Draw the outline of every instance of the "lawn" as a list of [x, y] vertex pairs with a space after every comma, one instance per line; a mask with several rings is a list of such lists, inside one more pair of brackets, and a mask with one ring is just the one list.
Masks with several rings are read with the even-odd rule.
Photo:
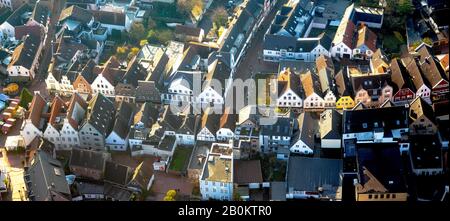
[[180, 171], [184, 171], [187, 166], [189, 160], [191, 155], [192, 149], [193, 148], [181, 147], [177, 147], [171, 161], [169, 168], [169, 170]]

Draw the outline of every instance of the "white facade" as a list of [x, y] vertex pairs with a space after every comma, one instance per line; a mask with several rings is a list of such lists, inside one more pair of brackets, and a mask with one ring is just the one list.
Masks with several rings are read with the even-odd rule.
[[59, 83], [53, 75], [52, 72], [49, 72], [45, 81], [47, 90], [50, 92], [53, 91], [59, 91], [60, 89], [60, 85]]
[[335, 108], [336, 102], [336, 96], [334, 95], [332, 91], [328, 91], [324, 97], [324, 102], [325, 108]]
[[48, 124], [47, 127], [44, 132], [43, 137], [47, 139], [49, 141], [54, 144], [56, 149], [60, 149], [61, 144], [60, 133], [55, 127], [50, 124]]
[[15, 40], [15, 29], [12, 25], [7, 22], [5, 22], [0, 25], [0, 31], [2, 35], [1, 34], [2, 39], [6, 39], [4, 37], [8, 38], [12, 40]]
[[278, 107], [295, 107], [299, 108], [302, 107], [303, 103], [302, 99], [294, 92], [290, 89], [289, 89], [277, 99], [277, 103]]
[[228, 141], [234, 138], [234, 132], [231, 130], [227, 128], [222, 128], [217, 131], [216, 136], [218, 141]]
[[214, 141], [216, 140], [214, 134], [213, 134], [209, 131], [207, 127], [205, 127], [200, 130], [200, 131], [197, 135], [197, 140], [204, 141]]
[[431, 93], [431, 89], [429, 88], [424, 84], [419, 88], [417, 89], [416, 94], [417, 97], [421, 97], [429, 104], [431, 104], [431, 99], [430, 97]]
[[337, 44], [331, 48], [331, 57], [336, 57], [343, 58], [345, 54], [346, 55], [350, 58], [352, 57], [352, 52], [353, 52], [351, 48], [346, 45], [342, 42], [338, 44]]
[[102, 134], [99, 133], [91, 124], [87, 123], [85, 124], [84, 124], [80, 130], [80, 147], [86, 149], [105, 150], [105, 139]]
[[341, 139], [321, 139], [321, 148], [341, 148]]
[[329, 57], [330, 55], [329, 49], [324, 48], [323, 46], [319, 44], [313, 50], [309, 51], [287, 51], [286, 49], [274, 50], [263, 49], [264, 59], [266, 61], [274, 61], [276, 62], [286, 60], [299, 60], [309, 62], [314, 62], [319, 55], [324, 55]]
[[310, 147], [303, 142], [303, 141], [299, 139], [298, 141], [293, 144], [290, 148], [290, 151], [293, 153], [298, 153], [306, 155], [310, 155], [313, 154], [313, 147]]
[[181, 102], [179, 101], [187, 102], [191, 102], [193, 99], [192, 90], [180, 84], [183, 79], [177, 79], [171, 83], [168, 89], [168, 93], [167, 94], [163, 94], [162, 97], [163, 101], [168, 102]]
[[222, 95], [221, 95], [216, 91], [210, 87], [206, 87], [201, 94], [199, 94], [196, 100], [198, 103], [205, 104], [211, 103], [215, 105], [214, 106], [218, 105], [222, 105], [224, 102]]
[[189, 146], [194, 145], [195, 137], [195, 135], [191, 134], [176, 134], [176, 140], [177, 144], [182, 145], [187, 145]]
[[32, 123], [30, 119], [26, 119], [23, 124], [20, 132], [24, 139], [25, 143], [26, 146], [30, 144], [33, 140], [34, 138], [38, 137], [42, 137], [43, 135], [42, 131], [41, 131]]
[[112, 132], [111, 132], [105, 140], [106, 146], [109, 150], [114, 151], [126, 151], [127, 149], [128, 140], [126, 139], [127, 138], [123, 139], [114, 131]]
[[304, 99], [304, 109], [320, 109], [325, 108], [325, 103], [324, 99], [320, 97], [320, 96], [315, 93], [314, 93]]
[[92, 94], [93, 96], [97, 93], [101, 93], [106, 96], [109, 97], [114, 97], [115, 93], [115, 89], [113, 85], [101, 74], [99, 74], [96, 78], [91, 85], [92, 90]]
[[216, 182], [212, 181], [200, 180], [200, 188], [203, 200], [213, 199], [218, 200], [233, 200], [233, 183], [231, 182]]
[[[22, 66], [12, 66], [7, 68], [8, 76], [12, 78], [20, 78], [32, 80], [34, 78], [35, 74], [33, 68], [30, 70]], [[32, 67], [34, 67], [33, 65]]]
[[62, 128], [60, 132], [61, 138], [60, 137], [61, 141], [60, 149], [67, 150], [69, 150], [75, 147], [79, 147], [80, 145], [79, 132], [74, 128], [72, 126], [68, 121], [68, 119], [64, 119], [63, 127]]

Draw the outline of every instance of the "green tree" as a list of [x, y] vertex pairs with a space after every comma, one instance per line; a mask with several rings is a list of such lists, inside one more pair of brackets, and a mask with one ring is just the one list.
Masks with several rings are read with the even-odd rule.
[[134, 42], [140, 42], [140, 40], [144, 39], [146, 34], [144, 25], [142, 23], [138, 22], [134, 22], [130, 27], [129, 36], [133, 43]]
[[119, 60], [123, 60], [128, 56], [129, 48], [126, 46], [119, 46], [118, 48], [117, 46], [116, 52], [116, 56]]
[[399, 0], [398, 3], [397, 11], [401, 14], [404, 15], [408, 15], [412, 13], [413, 11], [413, 7], [412, 0]]
[[28, 109], [28, 107], [29, 103], [33, 100], [33, 96], [31, 92], [26, 88], [23, 88], [20, 95], [20, 99], [19, 106], [24, 107], [22, 108]]
[[223, 7], [218, 7], [213, 11], [212, 20], [213, 22], [218, 28], [222, 26], [226, 26], [228, 21], [228, 14], [225, 8]]

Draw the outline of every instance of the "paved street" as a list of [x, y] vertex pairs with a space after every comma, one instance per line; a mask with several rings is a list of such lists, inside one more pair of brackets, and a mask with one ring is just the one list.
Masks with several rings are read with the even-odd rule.
[[11, 184], [11, 188], [12, 192], [11, 192], [2, 200], [22, 201], [26, 200], [25, 191], [26, 191], [25, 186], [24, 177], [24, 171], [22, 161], [24, 160], [24, 156], [22, 154], [10, 153], [6, 153], [5, 149], [1, 148], [2, 153], [0, 159], [0, 167], [6, 168], [10, 177]]

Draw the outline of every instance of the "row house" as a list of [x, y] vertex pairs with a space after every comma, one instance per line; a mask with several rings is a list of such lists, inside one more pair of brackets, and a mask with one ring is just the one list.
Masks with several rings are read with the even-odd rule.
[[30, 4], [26, 3], [25, 4], [21, 4], [21, 6], [16, 9], [15, 8], [13, 12], [1, 25], [0, 23], [1, 42], [9, 41], [11, 42], [16, 40], [15, 35], [15, 31], [16, 27], [25, 25], [29, 20], [33, 11], [33, 7]]
[[411, 135], [420, 134], [436, 134], [438, 129], [437, 128], [437, 122], [435, 116], [434, 110], [433, 110], [432, 106], [425, 102], [421, 97], [417, 97], [417, 98], [413, 100], [410, 104], [409, 115], [410, 121], [409, 130]]
[[33, 37], [27, 34], [24, 38], [22, 43], [17, 46], [12, 55], [11, 61], [7, 67], [7, 71], [9, 79], [14, 82], [28, 82], [34, 79], [36, 74], [37, 69], [39, 66], [39, 60], [42, 48], [42, 37]]
[[424, 78], [429, 82], [431, 90], [431, 98], [432, 102], [436, 102], [445, 101], [449, 99], [449, 84], [447, 76], [446, 77], [445, 72], [429, 46], [425, 44], [423, 44], [414, 50], [417, 54], [417, 62], [422, 73]]
[[[314, 111], [320, 111], [327, 107], [328, 106], [334, 106], [335, 98], [331, 98], [325, 97], [325, 99], [332, 100], [334, 100], [334, 101], [325, 103], [325, 101], [323, 97], [322, 99], [322, 92], [320, 86], [319, 77], [316, 75], [311, 73], [311, 70], [306, 73], [301, 75], [301, 79], [302, 87], [304, 91], [304, 97], [305, 95], [304, 103], [303, 107], [305, 111], [309, 110]], [[330, 96], [335, 96], [331, 94], [333, 93], [329, 94], [326, 95]]]
[[287, 69], [279, 73], [277, 80], [278, 82], [278, 90], [277, 107], [286, 107], [299, 108], [303, 106], [303, 101], [300, 96], [302, 93], [299, 76], [295, 73], [289, 69]]
[[231, 57], [232, 62], [230, 66], [235, 67], [239, 63], [241, 59], [248, 47], [254, 36], [254, 35], [261, 25], [264, 18], [268, 10], [268, 7], [264, 7], [263, 3], [268, 3], [257, 0], [250, 0], [240, 7], [241, 9], [233, 16], [235, 17], [230, 23], [230, 27], [227, 28], [228, 31], [219, 39], [220, 51], [222, 53], [229, 53]]
[[406, 56], [401, 59], [403, 65], [408, 72], [413, 85], [416, 90], [415, 93], [415, 97], [420, 97], [424, 99], [427, 103], [431, 104], [431, 88], [428, 83], [424, 78], [415, 59], [411, 56]]
[[[53, 100], [50, 109], [50, 116], [48, 120], [46, 129], [43, 132], [43, 137], [49, 141], [54, 144], [56, 149], [62, 149], [62, 141], [63, 137], [61, 136], [60, 132], [62, 129], [63, 123], [63, 119], [66, 118], [67, 110], [68, 110], [66, 105], [62, 99], [58, 96], [56, 96]], [[77, 144], [78, 140], [78, 138], [72, 141]], [[70, 147], [74, 147], [72, 143]], [[68, 141], [71, 142], [72, 140]]]
[[352, 3], [345, 11], [332, 42], [331, 56], [333, 57], [357, 59], [365, 59], [370, 58], [377, 49], [376, 45], [377, 37], [369, 28], [381, 28], [383, 22], [384, 10], [375, 8], [363, 7], [356, 7]]
[[121, 66], [120, 62], [112, 55], [103, 67], [101, 72], [97, 75], [95, 79], [91, 85], [93, 95], [94, 94], [101, 93], [108, 97], [115, 97], [115, 88], [125, 73], [125, 70]]
[[80, 125], [80, 147], [84, 149], [92, 149], [96, 150], [105, 151], [106, 149], [105, 140], [111, 131], [114, 121], [115, 114], [115, 110], [114, 103], [110, 99], [106, 97], [101, 93], [97, 93], [89, 102], [87, 109], [86, 116], [82, 123]]
[[393, 90], [392, 86], [389, 85], [390, 79], [390, 73], [378, 74], [372, 74], [369, 68], [360, 66], [361, 67], [347, 67], [347, 74], [352, 84], [353, 91], [354, 95], [354, 99], [356, 103], [362, 102], [366, 106], [375, 106], [379, 105], [392, 98]]
[[236, 137], [235, 136], [234, 132], [236, 128], [236, 122], [237, 114], [233, 113], [231, 113], [231, 107], [227, 107], [222, 115], [219, 123], [220, 129], [217, 131], [216, 136], [217, 141], [220, 141], [224, 142], [232, 140]]
[[60, 146], [55, 146], [57, 149], [68, 150], [72, 149], [74, 147], [80, 147], [80, 134], [81, 124], [84, 119], [85, 115], [87, 111], [88, 105], [84, 98], [78, 93], [73, 93], [72, 97], [68, 107], [66, 116], [63, 120], [63, 123], [60, 131], [59, 132], [60, 137], [54, 137], [54, 140], [57, 141], [60, 139]]
[[159, 125], [164, 129], [164, 135], [169, 136], [174, 136], [176, 144], [192, 146], [194, 144], [196, 135], [198, 121], [197, 119], [197, 115], [191, 113], [192, 109], [190, 108], [186, 108], [182, 110], [175, 110], [169, 106], [165, 106], [163, 114], [159, 121]]
[[318, 126], [317, 121], [312, 118], [314, 113], [310, 112], [305, 112], [301, 113], [297, 119], [298, 123], [298, 131], [294, 133], [293, 137], [291, 141], [290, 149], [291, 153], [306, 155], [312, 155], [314, 151], [315, 143], [315, 131]]
[[43, 135], [42, 131], [45, 129], [46, 123], [47, 114], [50, 108], [50, 107], [42, 96], [39, 92], [35, 92], [35, 94], [29, 108], [28, 116], [23, 122], [20, 133], [24, 139], [25, 145], [27, 146], [36, 138], [42, 137]]
[[313, 18], [316, 8], [312, 1], [290, 1], [281, 7], [271, 25], [269, 29], [269, 33], [282, 36], [286, 36], [298, 38], [302, 38], [308, 36], [308, 32], [310, 31]]
[[312, 62], [321, 55], [330, 56], [331, 42], [333, 41], [324, 33], [316, 37], [304, 38], [299, 38], [287, 36], [279, 35], [268, 34], [264, 36], [263, 52], [264, 60], [267, 61], [276, 62], [288, 60], [297, 60], [309, 62]]
[[407, 70], [403, 65], [399, 59], [392, 59], [390, 65], [391, 80], [393, 88], [393, 92], [392, 101], [395, 105], [402, 105], [410, 103], [415, 97], [415, 89]]
[[136, 58], [141, 66], [147, 71], [147, 75], [145, 81], [152, 81], [156, 83], [157, 88], [162, 89], [163, 87], [164, 73], [167, 72], [166, 67], [168, 66], [169, 58], [167, 54], [165, 53], [166, 49], [162, 47], [153, 45], [145, 44], [138, 53]]
[[200, 126], [199, 131], [197, 134], [197, 140], [200, 141], [204, 141], [213, 142], [217, 141], [216, 137], [217, 133], [221, 128], [220, 127], [220, 121], [222, 114], [219, 109], [215, 109], [210, 107], [207, 107], [203, 113]]
[[335, 75], [335, 70], [333, 62], [331, 58], [323, 55], [320, 55], [316, 60], [316, 68], [319, 79], [321, 91], [325, 96], [324, 97], [325, 106], [329, 108], [331, 107], [335, 107], [336, 103], [335, 82], [333, 78]]
[[105, 140], [105, 144], [109, 151], [127, 151], [128, 143], [128, 135], [133, 118], [133, 111], [134, 113], [133, 107], [130, 103], [122, 101], [120, 103], [116, 113], [115, 120], [111, 131]]
[[347, 71], [347, 67], [343, 67], [334, 77], [334, 81], [336, 85], [336, 95], [338, 98], [336, 102], [336, 109], [352, 109], [356, 104], [354, 100], [353, 101], [352, 90], [353, 92], [352, 86], [349, 79], [348, 80]]
[[271, 152], [277, 153], [279, 159], [287, 159], [289, 153], [289, 149], [291, 144], [291, 140], [293, 132], [293, 129], [296, 124], [290, 116], [275, 116], [277, 119], [274, 124], [260, 124], [259, 135], [259, 142], [261, 151], [266, 153]]
[[136, 89], [138, 86], [139, 81], [144, 81], [147, 76], [147, 72], [135, 56], [129, 63], [124, 74], [122, 78], [119, 82], [115, 87], [115, 100], [118, 102], [124, 101], [126, 102], [135, 103], [136, 97]]

